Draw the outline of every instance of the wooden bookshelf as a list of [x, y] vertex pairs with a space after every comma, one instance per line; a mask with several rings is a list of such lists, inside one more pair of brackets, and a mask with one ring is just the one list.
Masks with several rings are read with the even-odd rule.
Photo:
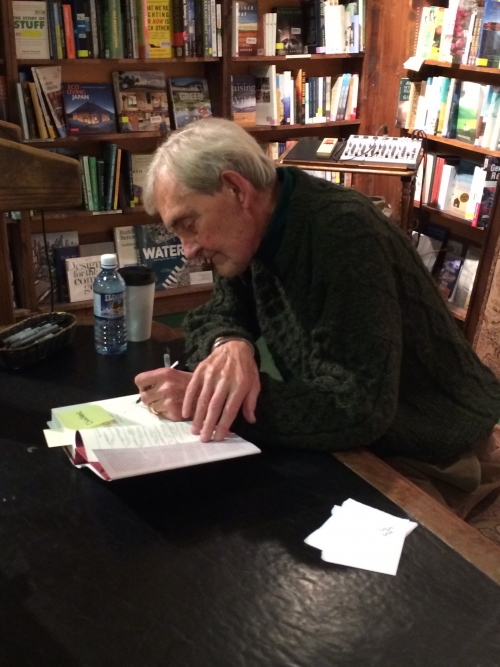
[[438, 67], [444, 69], [450, 69], [453, 76], [460, 72], [473, 73], [498, 76], [499, 72], [498, 68], [483, 67], [470, 65], [454, 64], [436, 60], [427, 59], [423, 62], [425, 66]]
[[[434, 135], [427, 135], [427, 140], [455, 149], [468, 152], [470, 154], [478, 156], [492, 155], [490, 156], [500, 157], [500, 151], [487, 149], [454, 139], [449, 139]], [[471, 156], [469, 159], [474, 160]], [[500, 69], [499, 74], [500, 76]]]
[[232, 63], [242, 63], [246, 62], [253, 63], [267, 63], [282, 62], [293, 63], [293, 61], [313, 60], [323, 62], [329, 60], [350, 60], [364, 58], [365, 53], [361, 52], [362, 53], [350, 54], [297, 54], [281, 56], [232, 56]]
[[428, 213], [432, 223], [437, 224], [446, 228], [453, 234], [461, 238], [471, 242], [476, 246], [483, 246], [486, 235], [486, 230], [471, 226], [469, 222], [446, 211], [442, 211], [432, 206], [425, 205], [421, 208]]

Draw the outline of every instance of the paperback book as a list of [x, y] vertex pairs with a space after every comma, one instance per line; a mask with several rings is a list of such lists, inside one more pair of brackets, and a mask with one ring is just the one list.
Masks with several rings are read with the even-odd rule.
[[67, 130], [70, 135], [76, 135], [96, 133], [116, 133], [115, 107], [112, 86], [105, 84], [63, 83], [63, 91]]
[[132, 182], [134, 201], [135, 205], [143, 206], [143, 189], [147, 172], [154, 156], [153, 154], [131, 154], [132, 178]]
[[202, 77], [198, 78], [192, 77], [181, 78], [175, 77], [168, 80], [169, 99], [173, 123], [177, 129], [195, 121], [212, 116], [211, 102], [207, 80]]
[[189, 267], [179, 238], [171, 232], [161, 223], [139, 225], [135, 227], [137, 242], [138, 264], [151, 268], [156, 276], [155, 290], [159, 291], [189, 285]]
[[232, 106], [233, 120], [242, 127], [251, 127], [256, 125], [256, 86], [255, 77], [248, 75], [232, 75], [231, 80]]
[[484, 11], [481, 28], [481, 32], [476, 65], [483, 66], [494, 68], [498, 68], [500, 64], [500, 0], [485, 0]]
[[172, 58], [172, 41], [173, 33], [171, 0], [147, 0], [147, 16], [148, 44], [149, 48], [148, 55], [149, 58]]
[[13, 22], [16, 51], [16, 55], [18, 59], [50, 59], [48, 24], [47, 17], [47, 7], [46, 2], [23, 0], [16, 0], [12, 1]]
[[59, 136], [63, 138], [67, 136], [64, 114], [64, 108], [62, 88], [61, 69], [60, 65], [52, 67], [32, 67], [33, 78], [37, 79], [55, 127]]
[[58, 285], [56, 268], [54, 260], [54, 249], [71, 246], [78, 246], [79, 240], [77, 231], [68, 231], [66, 232], [51, 232], [44, 234], [31, 234], [31, 240], [33, 259], [33, 265], [35, 288], [35, 294], [37, 303], [41, 303], [50, 302], [52, 289], [53, 300], [57, 300], [58, 292]]
[[238, 5], [238, 56], [253, 56], [257, 55], [257, 41], [258, 19], [258, 3], [254, 0], [244, 2], [240, 1]]
[[303, 30], [303, 10], [299, 7], [278, 7], [274, 10], [277, 15], [276, 55], [297, 54], [302, 54], [304, 49]]
[[121, 227], [114, 227], [114, 233], [115, 245], [119, 269], [127, 266], [138, 265], [137, 235], [134, 226], [123, 226]]
[[170, 125], [168, 109], [166, 81], [164, 71], [119, 71], [113, 73], [113, 82], [119, 130], [123, 132], [155, 131], [159, 130], [164, 133], [170, 131]]
[[93, 299], [93, 285], [94, 281], [101, 269], [101, 255], [71, 258], [66, 259], [66, 268], [69, 297], [70, 302], [77, 302], [91, 300]]

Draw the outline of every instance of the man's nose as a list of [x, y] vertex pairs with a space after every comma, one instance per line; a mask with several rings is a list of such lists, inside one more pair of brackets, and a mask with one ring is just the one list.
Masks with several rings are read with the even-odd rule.
[[197, 257], [201, 250], [201, 246], [197, 242], [193, 240], [189, 240], [189, 241], [181, 239], [183, 249], [185, 256], [189, 259], [193, 259]]

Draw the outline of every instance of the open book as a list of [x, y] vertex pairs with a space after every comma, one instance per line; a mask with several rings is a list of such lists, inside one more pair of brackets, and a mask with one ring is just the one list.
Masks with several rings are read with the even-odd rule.
[[112, 480], [259, 453], [259, 448], [232, 433], [222, 441], [202, 442], [190, 432], [191, 422], [173, 422], [151, 414], [145, 405], [137, 402], [138, 394], [123, 397], [52, 409], [49, 428], [43, 431], [49, 447], [62, 446], [76, 467], [87, 466], [105, 480]]

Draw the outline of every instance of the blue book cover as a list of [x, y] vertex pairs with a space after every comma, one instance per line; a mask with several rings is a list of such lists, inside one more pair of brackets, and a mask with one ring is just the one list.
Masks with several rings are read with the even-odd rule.
[[500, 0], [485, 0], [485, 5], [481, 28], [480, 39], [476, 63], [478, 66], [482, 66], [498, 68], [500, 65]]
[[63, 87], [64, 103], [67, 129], [70, 135], [76, 135], [96, 133], [116, 133], [116, 122], [113, 89], [110, 84], [64, 83]]
[[162, 223], [154, 223], [156, 224], [139, 225], [135, 227], [137, 243], [138, 259], [139, 264], [149, 267], [156, 273], [155, 291], [190, 285], [189, 266], [179, 238], [168, 231]]

